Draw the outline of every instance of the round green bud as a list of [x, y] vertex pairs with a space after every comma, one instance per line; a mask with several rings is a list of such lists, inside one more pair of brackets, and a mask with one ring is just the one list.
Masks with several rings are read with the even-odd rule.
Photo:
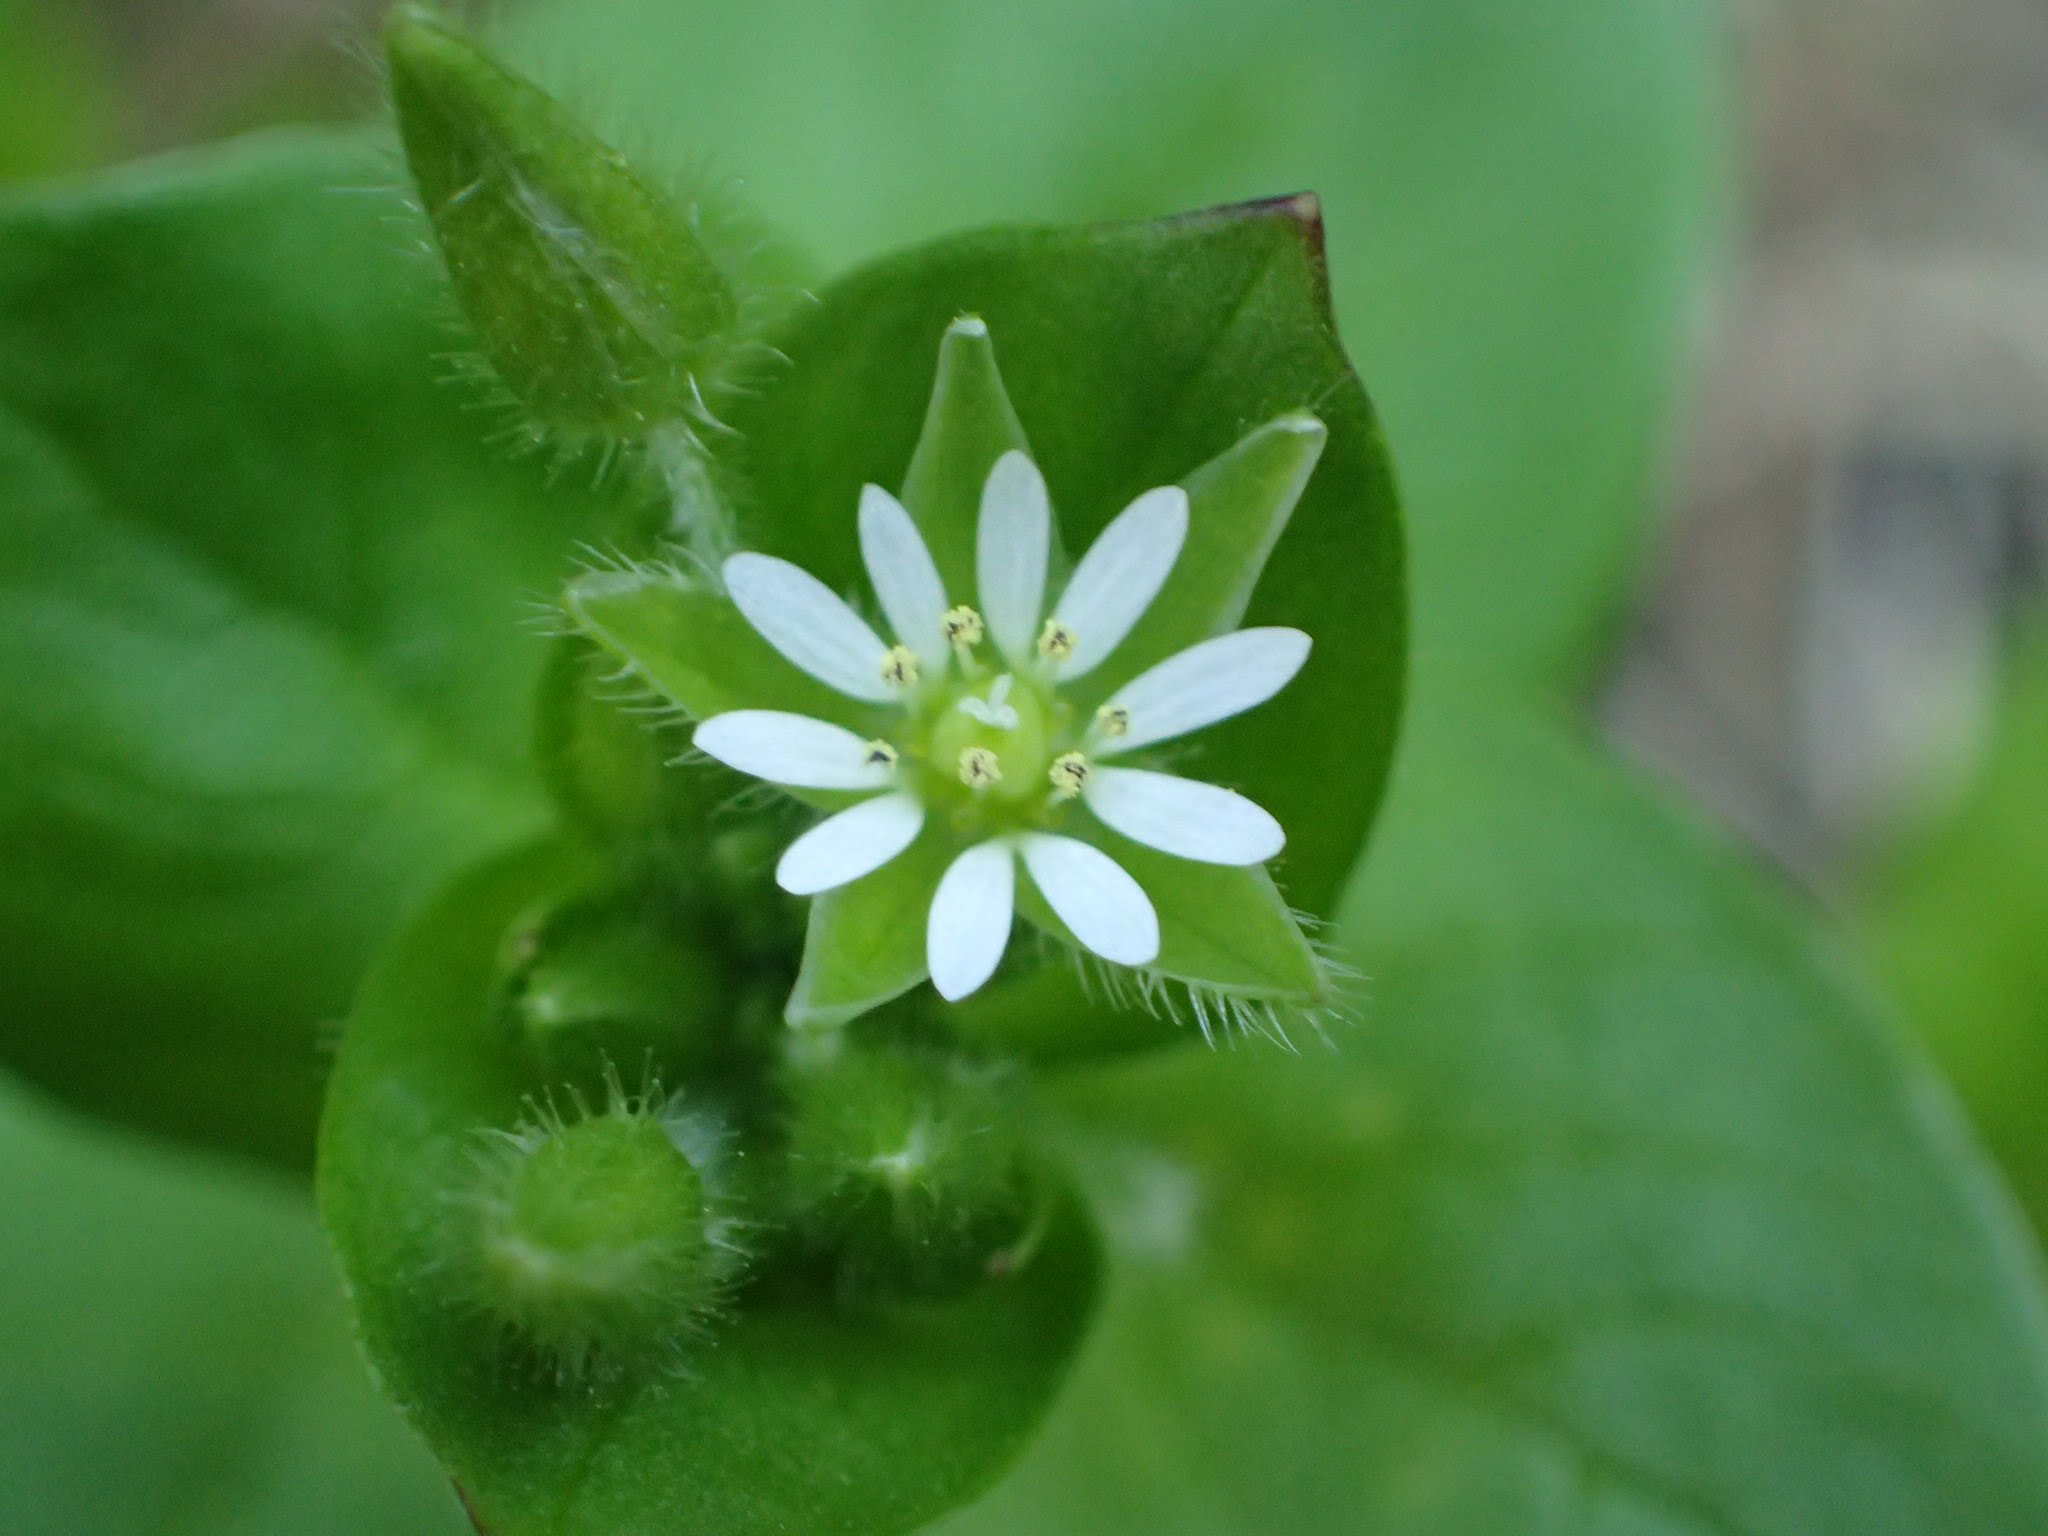
[[791, 1225], [809, 1247], [836, 1260], [843, 1278], [922, 1290], [957, 1290], [986, 1275], [1026, 1228], [1033, 1208], [1033, 1178], [1002, 1078], [992, 1069], [933, 1056], [851, 1044], [840, 1038], [789, 1067], [784, 1080], [789, 1107], [786, 1194]]
[[738, 1257], [710, 1206], [704, 1175], [656, 1115], [617, 1106], [603, 1113], [506, 1138], [503, 1155], [488, 1170], [478, 1232], [481, 1289], [491, 1311], [567, 1371], [669, 1351], [716, 1307]]

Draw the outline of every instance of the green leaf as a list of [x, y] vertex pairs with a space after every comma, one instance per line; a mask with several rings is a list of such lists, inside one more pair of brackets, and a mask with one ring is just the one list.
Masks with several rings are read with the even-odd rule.
[[649, 185], [545, 93], [500, 66], [430, 13], [411, 5], [393, 10], [383, 30], [392, 94], [406, 156], [461, 305], [500, 378], [543, 425], [572, 432], [623, 438], [706, 421], [741, 315], [735, 279], [707, 244], [697, 216]]
[[[507, 19], [508, 51], [551, 82], [597, 81], [646, 154], [683, 166], [704, 157], [746, 171], [752, 197], [796, 228], [828, 268], [869, 258], [913, 240], [1003, 220], [1123, 219], [1305, 186], [1320, 193], [1332, 233], [1336, 312], [1398, 451], [1413, 551], [1418, 676], [1460, 672], [1574, 685], [1618, 613], [1616, 582], [1641, 545], [1678, 387], [1732, 183], [1731, 56], [1720, 9], [1676, 0], [1558, 0], [1536, 12], [1486, 0], [1308, 0], [1284, 7], [1188, 6], [1180, 1], [957, 0], [938, 29], [913, 8], [842, 7], [823, 17], [812, 0], [754, 0], [742, 21], [703, 0], [539, 0]], [[1016, 402], [1036, 448], [1049, 447], [1022, 392]], [[994, 332], [1013, 390], [1012, 343], [1001, 323]]]
[[937, 829], [928, 827], [903, 854], [863, 878], [812, 900], [801, 969], [785, 1013], [791, 1027], [823, 1030], [845, 1024], [905, 993], [927, 979], [926, 950], [927, 918], [935, 889], [955, 851]]
[[0, 1401], [0, 1524], [14, 1536], [147, 1532], [155, 1536], [356, 1536], [368, 1530], [451, 1536], [469, 1528], [445, 1479], [392, 1415], [362, 1367], [327, 1251], [302, 1191], [246, 1168], [179, 1156], [63, 1118], [10, 1084], [0, 1086], [0, 1204], [17, 1234], [0, 1269], [0, 1350], [8, 1364]]
[[2043, 942], [2043, 915], [2048, 912], [2048, 787], [2041, 770], [2048, 757], [2048, 633], [2037, 630], [2017, 652], [2000, 710], [2000, 728], [1976, 782], [1954, 812], [1908, 834], [1864, 872], [1858, 918], [1869, 953], [1961, 1096], [2040, 1232], [2048, 1232], [2048, 943]]
[[822, 1288], [772, 1277], [739, 1292], [705, 1338], [613, 1359], [605, 1372], [565, 1378], [510, 1337], [468, 1282], [463, 1253], [474, 1211], [457, 1197], [489, 1132], [513, 1130], [543, 1085], [503, 1043], [493, 1004], [504, 953], [518, 951], [518, 926], [571, 878], [554, 855], [537, 854], [490, 865], [456, 884], [384, 960], [367, 983], [336, 1066], [322, 1142], [320, 1201], [355, 1299], [364, 1343], [391, 1393], [444, 1460], [483, 1524], [501, 1536], [611, 1536], [615, 1533], [909, 1531], [982, 1489], [1026, 1442], [1079, 1338], [1095, 1280], [1094, 1242], [1071, 1207], [1060, 1206], [1033, 1261], [949, 1299], [895, 1298], [857, 1309]]
[[923, 426], [902, 483], [902, 501], [918, 524], [947, 589], [957, 602], [976, 602], [976, 534], [982, 493], [994, 464], [1006, 451], [1029, 451], [1029, 443], [1006, 390], [985, 320], [969, 315], [957, 320], [945, 330]]
[[1744, 860], [1660, 807], [1545, 723], [1479, 695], [1419, 722], [1374, 860], [1360, 874], [1341, 922], [1347, 952], [1373, 979], [1363, 1026], [1337, 1036], [1338, 1054], [1153, 1054], [1075, 1076], [1064, 1094], [1113, 1256], [1102, 1317], [1038, 1443], [993, 1496], [935, 1527], [946, 1536], [1153, 1531], [1212, 1536], [1280, 1530], [1632, 1536], [1928, 1536], [2044, 1529], [2048, 1509], [2048, 1332], [2037, 1260], [1922, 1062], [1899, 1048], [1805, 914], [1762, 885]]
[[0, 598], [0, 652], [17, 659], [0, 684], [0, 1056], [79, 1103], [141, 1125], [298, 1164], [308, 1158], [324, 1061], [321, 1034], [345, 1009], [364, 962], [392, 926], [452, 868], [532, 831], [546, 813], [528, 764], [531, 697], [544, 646], [521, 626], [532, 596], [554, 587], [573, 541], [603, 525], [604, 503], [493, 452], [459, 397], [438, 383], [429, 282], [397, 247], [390, 199], [360, 191], [378, 175], [379, 154], [355, 140], [286, 136], [0, 204]]

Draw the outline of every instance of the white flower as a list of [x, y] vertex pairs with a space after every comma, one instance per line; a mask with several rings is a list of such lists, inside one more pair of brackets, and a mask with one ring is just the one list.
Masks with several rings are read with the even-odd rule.
[[876, 792], [799, 836], [778, 861], [777, 883], [798, 896], [826, 892], [875, 871], [910, 847], [936, 812], [968, 843], [939, 879], [927, 920], [927, 960], [936, 989], [950, 1001], [970, 995], [995, 972], [1012, 929], [1018, 861], [1061, 921], [1089, 951], [1119, 965], [1146, 966], [1159, 956], [1158, 916], [1143, 888], [1110, 855], [1057, 829], [1076, 799], [1113, 832], [1180, 858], [1226, 865], [1260, 865], [1283, 849], [1280, 823], [1250, 800], [1220, 787], [1110, 761], [1220, 722], [1268, 700], [1296, 675], [1311, 648], [1305, 633], [1277, 627], [1236, 631], [1187, 648], [1143, 672], [1082, 721], [1061, 690], [1107, 661], [1151, 605], [1178, 559], [1188, 531], [1188, 498], [1177, 486], [1143, 493], [1099, 535], [1048, 611], [1045, 597], [1053, 528], [1045, 480], [1025, 453], [1010, 451], [993, 466], [981, 499], [976, 554], [979, 609], [953, 605], [911, 515], [884, 489], [866, 485], [858, 508], [861, 552], [893, 644], [815, 577], [781, 559], [746, 552], [722, 567], [728, 593], [748, 622], [791, 663], [844, 695], [891, 710], [891, 725], [873, 739], [807, 716], [763, 709], [728, 712], [703, 721], [693, 738], [700, 751], [744, 773], [788, 788]]

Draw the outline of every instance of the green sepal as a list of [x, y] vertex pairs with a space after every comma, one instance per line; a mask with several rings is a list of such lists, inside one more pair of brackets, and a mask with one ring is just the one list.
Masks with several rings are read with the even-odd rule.
[[940, 829], [929, 824], [909, 849], [867, 876], [813, 899], [800, 972], [785, 1012], [793, 1028], [818, 1030], [838, 1027], [902, 995], [926, 979], [926, 930], [932, 896], [956, 848]]
[[1326, 425], [1306, 411], [1292, 411], [1264, 424], [1181, 481], [1189, 496], [1189, 528], [1184, 546], [1160, 594], [1130, 634], [1103, 665], [1070, 689], [1078, 707], [1090, 708], [1148, 668], [1187, 647], [1238, 627], [1249, 607], [1258, 580], [1320, 460], [1329, 435]]
[[[1103, 849], [1142, 885], [1158, 916], [1161, 944], [1158, 960], [1141, 971], [1107, 971], [1111, 1005], [1147, 999], [1160, 1015], [1209, 1027], [1201, 1011], [1212, 1002], [1227, 1015], [1232, 1001], [1314, 1012], [1333, 1002], [1331, 980], [1269, 872], [1262, 866], [1220, 866], [1181, 859], [1090, 828], [1075, 826], [1070, 831]], [[1018, 910], [1032, 924], [1083, 954], [1084, 950], [1027, 877], [1019, 875]], [[1099, 1017], [1104, 1005], [1090, 1002], [1086, 1011]], [[1128, 976], [1129, 988], [1118, 987], [1117, 975]], [[1162, 982], [1183, 984], [1178, 988], [1160, 988]]]
[[902, 501], [918, 524], [954, 602], [977, 604], [976, 543], [981, 495], [991, 469], [1004, 452], [1029, 450], [1029, 444], [1004, 385], [987, 325], [977, 316], [963, 316], [947, 327], [940, 345], [937, 369], [920, 436], [902, 486]]
[[1201, 989], [1309, 1009], [1321, 1008], [1331, 1001], [1330, 979], [1267, 867], [1200, 864], [1109, 836], [1097, 840], [1146, 889], [1160, 920], [1162, 948], [1152, 971]]
[[541, 678], [536, 704], [535, 755], [542, 777], [565, 820], [578, 831], [600, 843], [627, 845], [659, 837], [673, 776], [664, 772], [663, 746], [655, 731], [603, 696], [602, 675], [617, 666], [596, 644], [579, 634], [556, 639]]
[[449, 271], [457, 299], [498, 376], [542, 426], [574, 435], [633, 439], [660, 427], [705, 421], [720, 370], [728, 366], [742, 314], [735, 277], [706, 242], [689, 210], [640, 178], [557, 101], [497, 63], [427, 10], [406, 5], [393, 12], [383, 31], [393, 100], [408, 164]]
[[772, 649], [725, 596], [703, 582], [663, 566], [589, 572], [569, 583], [562, 606], [575, 626], [625, 664], [635, 678], [692, 719], [700, 721], [734, 709], [772, 709], [807, 714], [865, 732], [874, 725], [874, 711], [803, 674]]

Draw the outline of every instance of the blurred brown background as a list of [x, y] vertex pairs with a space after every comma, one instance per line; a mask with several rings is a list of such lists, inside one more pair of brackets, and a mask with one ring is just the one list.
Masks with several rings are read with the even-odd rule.
[[2048, 560], [2048, 91], [2048, 9], [2016, 0], [1755, 0], [1741, 8], [1751, 160], [1745, 244], [1709, 319], [1694, 412], [1681, 429], [1666, 555], [1605, 702], [1610, 730], [1635, 751], [1694, 786], [1717, 811], [1824, 887], [1874, 838], [1937, 813], [1964, 788], [1988, 740], [2011, 635], [2039, 601]]

